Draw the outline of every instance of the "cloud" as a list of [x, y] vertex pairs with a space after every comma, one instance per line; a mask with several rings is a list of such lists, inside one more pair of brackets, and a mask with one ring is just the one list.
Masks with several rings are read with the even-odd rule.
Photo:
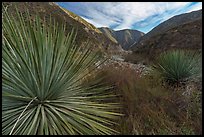
[[182, 14], [180, 13], [188, 12], [202, 8], [202, 3], [200, 2], [201, 3], [192, 4], [192, 2], [99, 2], [64, 2], [60, 2], [59, 5], [63, 6], [69, 10], [81, 16], [82, 18], [91, 23], [97, 27], [113, 27], [111, 28], [115, 30], [126, 29], [134, 29], [150, 31], [146, 28], [153, 28], [153, 27], [175, 15]]

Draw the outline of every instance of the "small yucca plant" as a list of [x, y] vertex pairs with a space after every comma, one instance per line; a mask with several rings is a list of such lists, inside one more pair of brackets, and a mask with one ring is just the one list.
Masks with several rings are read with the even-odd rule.
[[23, 16], [17, 10], [17, 15], [15, 18], [4, 10], [3, 15], [3, 31], [2, 38], [3, 42], [2, 61], [2, 128], [2, 134], [17, 134], [21, 135], [38, 134], [44, 135], [55, 134], [112, 134], [117, 132], [110, 128], [114, 123], [114, 119], [119, 115], [115, 111], [119, 104], [107, 102], [106, 100], [112, 98], [109, 88], [104, 86], [99, 83], [100, 80], [93, 81], [89, 83], [84, 83], [83, 80], [86, 76], [88, 74], [92, 73], [96, 66], [94, 64], [100, 60], [100, 58], [97, 53], [92, 53], [89, 49], [85, 50], [74, 44], [74, 41], [76, 36], [73, 31], [69, 35], [65, 35], [65, 26], [57, 25], [55, 22], [51, 28], [51, 21], [49, 27], [40, 23], [40, 19], [36, 17], [33, 23], [29, 18], [29, 13], [26, 15], [27, 21], [25, 21]]
[[199, 76], [201, 76], [201, 56], [195, 52], [179, 50], [175, 50], [171, 51], [168, 51], [164, 53], [160, 54], [160, 55], [157, 59], [155, 64], [153, 66], [156, 70], [160, 74], [162, 78], [170, 84], [178, 84], [182, 82], [187, 82], [185, 81], [193, 80]]

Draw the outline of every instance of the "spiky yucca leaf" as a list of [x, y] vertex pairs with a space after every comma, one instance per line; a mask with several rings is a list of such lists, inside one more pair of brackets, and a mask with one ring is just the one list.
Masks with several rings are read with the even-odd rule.
[[84, 77], [95, 69], [96, 66], [94, 64], [100, 60], [100, 58], [97, 53], [93, 53], [88, 49], [82, 49], [74, 44], [76, 35], [73, 30], [69, 35], [65, 35], [65, 26], [61, 26], [56, 23], [51, 27], [51, 24], [41, 24], [40, 20], [37, 16], [33, 22], [29, 17], [29, 13], [26, 14], [27, 21], [17, 10], [17, 17], [14, 17], [5, 11], [3, 13], [3, 27], [2, 76], [2, 134], [17, 134], [21, 135], [38, 134], [46, 135], [51, 134], [109, 134], [116, 133], [116, 131], [110, 128], [114, 124], [114, 120], [119, 114], [115, 112], [119, 104], [104, 102], [112, 97], [109, 88], [100, 84], [100, 79], [89, 83], [83, 83]]
[[157, 60], [156, 64], [154, 64], [154, 68], [158, 71], [163, 79], [171, 83], [171, 84], [183, 82], [187, 80], [193, 79], [199, 76], [202, 76], [200, 75], [201, 69], [201, 56], [195, 52], [179, 50], [174, 50], [172, 51], [168, 51], [164, 53], [160, 54], [160, 55]]

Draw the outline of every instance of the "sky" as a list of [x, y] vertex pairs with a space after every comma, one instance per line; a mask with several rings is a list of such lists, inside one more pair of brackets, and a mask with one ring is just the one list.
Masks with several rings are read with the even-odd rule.
[[202, 2], [57, 2], [58, 5], [78, 15], [84, 19], [88, 22], [92, 24], [96, 27], [108, 27], [114, 30], [128, 29], [132, 29], [141, 31], [145, 33], [149, 32], [151, 30], [158, 25], [168, 19], [176, 15], [183, 14], [181, 13], [186, 13], [197, 10], [202, 9]]

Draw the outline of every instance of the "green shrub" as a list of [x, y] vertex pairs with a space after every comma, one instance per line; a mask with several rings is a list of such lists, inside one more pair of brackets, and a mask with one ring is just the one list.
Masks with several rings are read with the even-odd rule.
[[198, 53], [197, 55], [196, 52], [184, 51], [179, 50], [175, 50], [173, 51], [168, 51], [164, 53], [160, 54], [156, 61], [156, 62], [153, 66], [160, 74], [161, 77], [166, 81], [171, 84], [175, 84], [175, 83], [179, 84], [179, 83], [195, 79], [196, 78], [199, 76], [201, 76], [201, 60], [200, 62], [201, 57]]
[[[108, 87], [101, 85], [99, 80], [86, 83], [82, 82], [88, 74], [92, 73], [96, 66], [94, 64], [99, 61], [99, 57], [97, 53], [93, 53], [88, 49], [81, 52], [80, 47], [74, 44], [75, 38], [76, 36], [73, 30], [69, 35], [65, 35], [65, 26], [61, 26], [55, 23], [53, 27], [47, 27], [46, 24], [41, 25], [40, 20], [37, 16], [33, 23], [30, 19], [26, 23], [21, 14], [14, 18], [5, 11], [3, 13], [3, 22], [2, 69], [2, 134], [17, 134], [21, 135], [38, 134], [46, 135], [59, 134], [113, 134], [117, 132], [109, 127], [114, 125], [114, 121], [120, 114], [115, 112], [115, 111], [119, 104], [109, 102], [105, 103], [106, 99], [113, 98], [112, 94]], [[29, 18], [29, 12], [26, 16]]]

